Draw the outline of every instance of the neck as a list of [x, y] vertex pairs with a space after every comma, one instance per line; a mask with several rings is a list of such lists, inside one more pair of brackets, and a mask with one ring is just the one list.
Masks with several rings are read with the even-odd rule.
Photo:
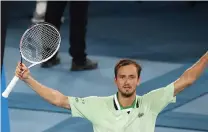
[[118, 100], [119, 104], [123, 107], [127, 107], [131, 106], [134, 101], [136, 98], [136, 93], [135, 93], [131, 96], [130, 97], [126, 97], [122, 96], [120, 92], [118, 92]]

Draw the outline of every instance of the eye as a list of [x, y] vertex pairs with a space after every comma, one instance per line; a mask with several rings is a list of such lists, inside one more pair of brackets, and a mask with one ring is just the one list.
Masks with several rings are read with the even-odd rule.
[[120, 78], [123, 79], [126, 77], [123, 75], [121, 75]]
[[130, 79], [134, 79], [136, 77], [132, 75], [131, 74]]

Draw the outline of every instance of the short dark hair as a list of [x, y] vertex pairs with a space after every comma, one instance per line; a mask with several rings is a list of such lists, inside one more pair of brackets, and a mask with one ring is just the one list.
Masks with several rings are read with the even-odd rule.
[[135, 65], [137, 69], [138, 77], [140, 77], [140, 74], [142, 70], [142, 68], [136, 61], [128, 59], [122, 59], [119, 61], [118, 62], [115, 66], [114, 71], [115, 77], [116, 79], [119, 68], [123, 67], [124, 66], [131, 65], [131, 64]]

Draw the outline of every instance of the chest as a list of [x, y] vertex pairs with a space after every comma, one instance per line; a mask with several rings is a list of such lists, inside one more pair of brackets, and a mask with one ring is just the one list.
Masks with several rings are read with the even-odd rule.
[[135, 132], [153, 132], [152, 129], [154, 129], [154, 128], [156, 117], [149, 109], [148, 106], [143, 105], [142, 107], [132, 109], [129, 114], [127, 111], [123, 110], [119, 111], [109, 112], [104, 114], [104, 112], [97, 122], [96, 127], [102, 129], [107, 132], [130, 132], [128, 131]]

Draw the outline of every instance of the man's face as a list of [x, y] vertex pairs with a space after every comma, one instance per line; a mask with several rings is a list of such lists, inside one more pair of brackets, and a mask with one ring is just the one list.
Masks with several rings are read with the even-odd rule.
[[137, 69], [135, 65], [132, 64], [130, 65], [120, 67], [117, 73], [117, 76], [115, 78], [115, 82], [117, 86], [119, 91], [117, 92], [120, 92], [122, 96], [127, 97], [129, 97], [133, 95], [136, 91], [136, 88], [138, 84], [139, 86], [139, 81]]

